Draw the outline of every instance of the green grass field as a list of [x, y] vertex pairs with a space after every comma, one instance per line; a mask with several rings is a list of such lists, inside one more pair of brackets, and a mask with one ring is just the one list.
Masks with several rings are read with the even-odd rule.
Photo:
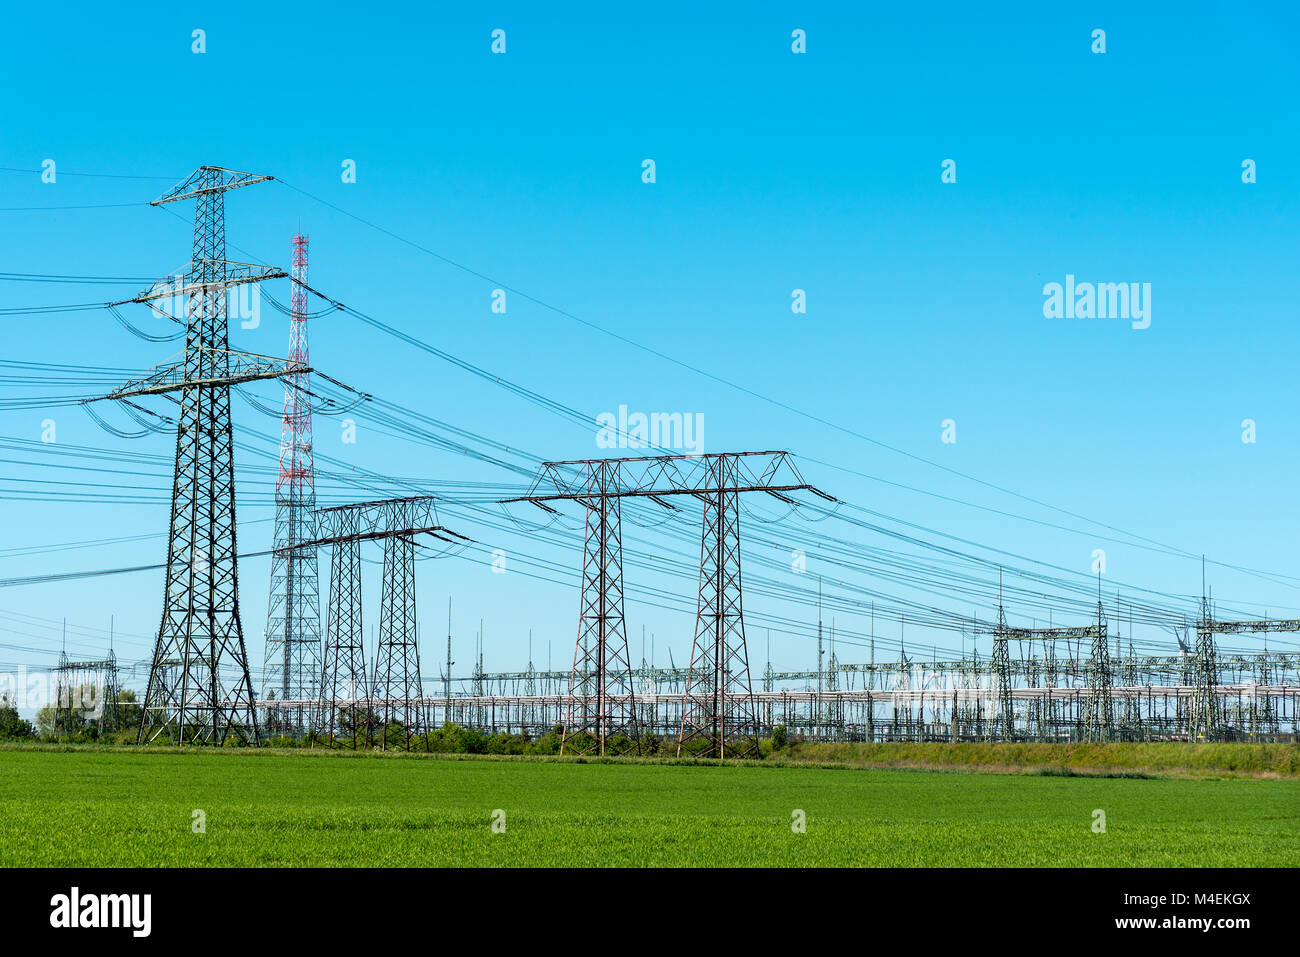
[[[141, 751], [0, 749], [0, 865], [144, 866], [231, 865], [581, 865], [1300, 866], [1300, 779], [1099, 777], [767, 766], [734, 766], [349, 756], [255, 752], [146, 753]], [[1106, 834], [1092, 832], [1094, 809], [1105, 810]], [[191, 832], [194, 810], [206, 812], [206, 833]], [[806, 813], [806, 834], [791, 831], [794, 810]], [[492, 832], [495, 809], [505, 811], [505, 833]]]

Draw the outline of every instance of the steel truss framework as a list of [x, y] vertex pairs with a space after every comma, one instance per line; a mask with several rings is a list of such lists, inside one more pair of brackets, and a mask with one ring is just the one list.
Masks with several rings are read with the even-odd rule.
[[640, 730], [624, 621], [622, 557], [618, 499], [644, 496], [667, 510], [677, 510], [670, 497], [691, 494], [704, 502], [699, 605], [687, 700], [677, 732], [679, 747], [700, 755], [741, 756], [756, 748], [754, 711], [743, 628], [737, 496], [745, 492], [766, 492], [792, 505], [791, 491], [807, 491], [834, 501], [803, 480], [788, 453], [779, 451], [595, 459], [543, 463], [527, 494], [511, 501], [526, 501], [553, 513], [552, 501], [577, 501], [587, 510], [579, 626], [561, 749], [576, 753], [638, 750]]
[[[449, 544], [464, 544], [471, 540], [440, 526], [432, 497], [412, 497], [354, 504], [313, 511], [311, 534], [297, 549], [332, 547], [328, 626], [320, 685], [323, 697], [319, 703], [301, 706], [312, 711], [314, 731], [333, 741], [341, 739], [345, 746], [357, 747], [361, 731], [369, 744], [378, 731], [380, 747], [396, 746], [410, 749], [417, 738], [427, 744], [428, 712], [422, 696], [415, 603], [415, 538], [424, 533]], [[360, 546], [362, 541], [384, 541], [379, 638], [373, 683], [367, 687], [363, 645]], [[364, 702], [383, 701], [377, 710]], [[277, 711], [273, 702], [262, 703]]]
[[118, 665], [114, 653], [110, 650], [106, 659], [94, 660], [72, 660], [62, 651], [56, 671], [54, 730], [57, 736], [75, 734], [88, 722], [93, 722], [100, 734], [118, 730], [122, 725], [122, 707], [119, 698], [120, 686]]
[[[1208, 598], [1202, 596], [1201, 618], [1196, 624], [1197, 636], [1192, 671], [1196, 692], [1192, 700], [1189, 721], [1197, 740], [1222, 740], [1227, 734], [1222, 700], [1216, 691], [1221, 665], [1214, 636], [1220, 634], [1300, 633], [1300, 619], [1215, 620], [1212, 615]], [[1252, 713], [1252, 722], [1276, 725], [1277, 718], [1268, 696], [1264, 696], [1264, 714]], [[1265, 683], [1269, 681], [1268, 668], [1265, 663], [1263, 678]], [[1257, 712], [1257, 699], [1252, 701], [1252, 712]]]
[[[286, 375], [275, 505], [275, 519], [262, 700], [273, 698], [309, 700], [320, 696], [318, 685], [322, 675], [318, 561], [318, 549], [295, 547], [310, 536], [310, 512], [315, 506], [315, 477], [312, 444], [312, 414], [308, 389], [307, 292], [308, 238], [299, 234], [292, 242], [292, 290], [288, 363], [296, 370]], [[267, 732], [300, 735], [311, 726], [311, 714], [304, 710], [295, 713], [275, 712], [276, 723]]]
[[1007, 738], [1012, 734], [1014, 717], [1011, 695], [1012, 688], [1010, 670], [1009, 635], [1003, 606], [999, 602], [998, 611], [998, 621], [994, 636], [992, 667], [998, 695], [997, 718], [996, 728], [999, 735]]
[[[990, 740], [1014, 740], [1017, 736], [1016, 714], [1013, 702], [1014, 674], [1009, 648], [1012, 638], [1019, 643], [1040, 641], [1046, 650], [1042, 661], [1030, 660], [1021, 673], [1035, 683], [1045, 679], [1050, 687], [1058, 675], [1055, 642], [1091, 642], [1088, 672], [1092, 693], [1088, 696], [1086, 730], [1087, 740], [1107, 740], [1114, 735], [1109, 689], [1109, 654], [1105, 620], [1100, 604], [1098, 608], [1099, 623], [1086, 626], [1033, 628], [1007, 626], [1003, 607], [999, 603], [997, 623], [991, 627], [976, 623], [975, 634], [992, 634], [994, 641], [990, 668], [993, 688], [996, 692], [996, 702], [986, 723], [981, 713], [980, 722], [986, 726], [985, 736]], [[1035, 701], [1030, 722], [1043, 730], [1054, 721], [1055, 709], [1049, 696]]]
[[417, 638], [415, 587], [415, 546], [412, 538], [403, 534], [384, 538], [383, 575], [374, 695], [387, 703], [379, 712], [383, 731], [380, 744], [386, 749], [390, 740], [389, 728], [395, 726], [404, 748], [409, 751], [414, 737], [430, 730], [426, 709], [422, 700], [420, 667]]
[[743, 620], [738, 499], [735, 457], [721, 456], [712, 461], [713, 489], [705, 496], [698, 611], [690, 665], [683, 704], [677, 752], [722, 757], [744, 757], [757, 754], [758, 718], [753, 701]]
[[257, 716], [238, 604], [233, 448], [228, 388], [242, 381], [283, 376], [290, 367], [276, 360], [229, 349], [226, 294], [231, 286], [285, 276], [284, 272], [225, 261], [224, 195], [229, 191], [270, 178], [216, 167], [202, 167], [152, 204], [195, 199], [192, 258], [178, 283], [161, 283], [130, 301], [148, 304], [169, 294], [185, 296], [185, 349], [180, 361], [163, 365], [108, 395], [113, 400], [179, 391], [176, 455], [163, 612], [144, 702], [139, 741], [150, 742], [165, 734], [179, 745], [194, 743], [222, 744], [230, 734], [255, 743], [258, 737]]
[[365, 724], [363, 715], [355, 704], [338, 704], [366, 699], [369, 689], [363, 642], [363, 617], [360, 537], [355, 534], [359, 526], [359, 513], [344, 509], [334, 518], [340, 537], [332, 543], [327, 625], [320, 687], [322, 698], [332, 704], [313, 708], [312, 728], [332, 742], [339, 741], [352, 748], [358, 747], [357, 730]]
[[[754, 691], [751, 696], [761, 714], [771, 711], [758, 730], [766, 737], [779, 723], [791, 733], [814, 739], [872, 741], [969, 741], [988, 740], [978, 714], [993, 715], [998, 697], [992, 688], [973, 686], [960, 688], [899, 687], [867, 689]], [[545, 734], [568, 708], [568, 694], [562, 687], [548, 694], [425, 695], [421, 700], [435, 722], [447, 721], [489, 732]], [[1295, 740], [1300, 700], [1300, 682], [1263, 685], [1250, 683], [1216, 684], [1213, 692], [1223, 709], [1230, 707], [1248, 721], [1260, 721], [1258, 732], [1239, 727], [1234, 740]], [[1198, 740], [1178, 717], [1178, 708], [1192, 701], [1199, 691], [1191, 683], [1113, 687], [1113, 699], [1149, 712], [1136, 732], [1124, 740]], [[1019, 709], [1050, 703], [1062, 717], [1060, 723], [1044, 734], [1034, 734], [1019, 720], [1013, 740], [1080, 741], [1090, 689], [1082, 682], [1073, 686], [1014, 687], [1011, 698]], [[667, 734], [679, 725], [684, 697], [680, 691], [638, 692], [636, 704], [643, 727]], [[382, 698], [323, 701], [324, 706], [382, 709], [390, 703]], [[269, 702], [267, 707], [293, 709], [307, 702]], [[1262, 723], [1266, 701], [1273, 709], [1274, 724]], [[833, 724], [826, 720], [831, 712], [842, 717]], [[1278, 730], [1278, 719], [1291, 730]], [[1013, 662], [1013, 671], [1028, 663]]]
[[[791, 735], [824, 740], [891, 741], [1085, 741], [1090, 692], [1089, 659], [1095, 625], [1044, 629], [1007, 628], [1023, 653], [1028, 638], [1030, 655], [1009, 658], [1003, 684], [987, 657], [839, 664], [834, 683], [824, 671], [766, 671], [764, 692], [753, 693], [764, 737], [783, 724]], [[473, 674], [452, 679], [438, 698], [425, 697], [435, 723], [446, 721], [491, 732], [543, 734], [565, 719], [570, 671], [484, 672], [476, 666]], [[1300, 653], [1272, 652], [1218, 654], [1210, 692], [1217, 702], [1222, 739], [1290, 742], [1300, 729]], [[1112, 654], [1108, 668], [1115, 680], [1110, 691], [1117, 717], [1115, 739], [1127, 741], [1194, 741], [1204, 739], [1190, 724], [1195, 698], [1204, 692], [1195, 681], [1196, 660], [1190, 649], [1183, 655]], [[679, 731], [689, 667], [660, 667], [644, 664], [632, 670], [638, 725], [643, 730], [669, 739]], [[1299, 630], [1293, 622], [1263, 621], [1212, 623], [1237, 632]], [[1000, 707], [1010, 697], [1011, 733], [1003, 734]], [[817, 690], [821, 681], [839, 684], [838, 691]], [[1042, 635], [1041, 653], [1034, 653], [1035, 637]]]
[[1084, 715], [1084, 740], [1091, 742], [1112, 740], [1116, 734], [1112, 695], [1112, 673], [1106, 620], [1100, 600], [1097, 606], [1097, 623], [1093, 633], [1087, 670], [1088, 694]]
[[587, 501], [578, 633], [570, 677], [567, 712], [564, 719], [561, 752], [584, 753], [595, 750], [600, 754], [638, 751], [640, 739], [636, 718], [625, 618], [622, 560], [621, 511], [619, 497], [603, 494], [609, 489], [610, 469], [599, 469], [594, 476], [598, 494]]

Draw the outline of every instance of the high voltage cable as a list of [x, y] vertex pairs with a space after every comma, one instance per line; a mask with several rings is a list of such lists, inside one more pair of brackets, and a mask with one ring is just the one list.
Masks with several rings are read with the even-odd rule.
[[[56, 175], [92, 178], [143, 180], [167, 180], [173, 182], [179, 182], [183, 177], [132, 174], [101, 173], [70, 171], [59, 169]], [[5, 172], [43, 174], [47, 170], [40, 168], [20, 168], [0, 166], [0, 171]]]
[[12, 307], [0, 308], [0, 316], [42, 315], [97, 310], [104, 308], [109, 304], [101, 302], [96, 303], [83, 303], [60, 305], [44, 306]]
[[96, 204], [62, 205], [48, 206], [0, 207], [0, 212], [39, 212], [62, 211], [150, 206], [150, 203], [142, 201], [131, 202]]
[[122, 277], [88, 276], [11, 272], [0, 272], [0, 281], [16, 281], [49, 283], [80, 284], [135, 284], [152, 282], [154, 278], [144, 277]]
[[[986, 595], [988, 586], [988, 582], [982, 580], [977, 583], [982, 594]], [[988, 560], [978, 559], [971, 556], [962, 555], [963, 559], [970, 561], [980, 561], [989, 564]], [[883, 530], [878, 528], [875, 529], [888, 533], [888, 530]], [[1081, 603], [1086, 607], [1088, 603]], [[1055, 583], [1059, 586], [1059, 582]], [[1066, 599], [1058, 599], [1063, 601]], [[885, 518], [891, 518], [887, 516]]]
[[545, 309], [694, 373], [805, 418], [894, 453], [1002, 493], [1118, 533], [1166, 548], [1173, 547], [1050, 504], [895, 447], [858, 431], [839, 424], [707, 371], [581, 317], [419, 244], [308, 192], [282, 179], [277, 179], [282, 185], [453, 267], [514, 294]]
[[[313, 294], [336, 305], [342, 311], [406, 343], [452, 363], [478, 377], [516, 393], [572, 422], [586, 426], [595, 423], [593, 418], [557, 400], [551, 399], [450, 354], [414, 336], [342, 303], [312, 288]], [[958, 504], [1078, 534], [1106, 540], [1174, 557], [1197, 558], [1195, 554], [1064, 510], [1057, 510], [1083, 521], [1109, 529], [1136, 541], [1114, 539], [1006, 511], [900, 484], [889, 482], [901, 488], [937, 497]], [[1267, 576], [1291, 577], [1225, 562], [1206, 559], [1210, 564], [1270, 580]], [[847, 469], [809, 457], [813, 461], [879, 481], [887, 481], [851, 469]]]
[[[544, 407], [557, 411], [576, 422], [585, 426], [589, 425], [593, 420], [589, 417], [568, 407], [561, 403], [551, 400], [547, 397], [535, 392], [518, 387], [519, 389], [523, 389], [524, 392], [516, 393]], [[408, 342], [408, 344], [416, 345], [418, 347], [423, 348], [442, 358], [455, 362], [463, 369], [470, 371], [477, 375], [486, 378], [490, 377], [490, 373], [486, 373], [486, 371], [470, 364], [459, 365], [461, 363], [449, 354], [430, 346], [426, 343], [420, 343], [418, 339], [413, 342]], [[347, 311], [355, 317], [365, 321], [388, 334], [393, 335], [399, 338], [403, 338], [405, 334], [398, 330], [366, 315], [358, 310], [353, 310], [340, 304], [335, 304], [341, 309]], [[669, 356], [664, 355], [646, 347], [638, 345], [639, 344], [607, 331], [584, 321], [575, 316], [570, 316], [570, 318], [588, 325], [592, 325], [592, 327], [607, 334], [622, 339], [628, 343], [656, 354], [669, 361], [674, 362], [708, 377], [717, 379], [708, 373], [694, 368], [683, 363], [681, 363]], [[893, 451], [899, 452], [910, 457], [916, 458], [920, 461], [926, 462], [937, 467], [942, 468], [948, 471], [954, 471], [954, 474], [967, 478], [973, 481], [980, 482], [980, 484], [990, 484], [988, 483], [984, 483], [979, 480], [955, 471], [928, 461], [901, 451], [887, 446], [883, 446], [889, 448]], [[1109, 528], [1122, 534], [1129, 535], [1133, 535], [1133, 533], [1124, 532], [1122, 529], [1117, 529], [1111, 526], [1106, 526], [1101, 523], [1073, 513], [1066, 512], [1060, 509], [1055, 509], [1087, 522]], [[1005, 489], [1002, 489], [997, 486], [989, 485], [991, 487], [1010, 494], [1016, 495], [1043, 507], [1051, 508], [1055, 508], [1054, 506], [1046, 505], [1046, 503], [1042, 503], [1024, 496], [1019, 496], [1018, 494]], [[716, 380], [735, 388], [739, 388], [743, 391], [750, 391], [741, 386], [738, 386], [725, 380], [720, 379]], [[459, 452], [463, 454], [468, 454], [463, 446], [461, 447], [447, 447], [447, 450]], [[538, 302], [525, 294], [519, 293], [518, 290], [511, 290], [527, 299]], [[549, 309], [562, 313], [562, 310], [558, 310], [544, 303], [539, 303]], [[502, 463], [488, 459], [483, 459], [491, 464], [502, 464]], [[499, 385], [502, 384], [500, 379], [494, 377], [492, 381]], [[973, 559], [982, 563], [989, 564], [988, 560], [984, 559]], [[835, 428], [840, 428], [832, 423], [826, 422], [825, 424]], [[1077, 532], [1079, 534], [1087, 534], [1080, 531], [1068, 529], [1064, 529], [1064, 530]], [[796, 409], [790, 409], [802, 415], [808, 415], [807, 413], [803, 413]], [[976, 543], [967, 543], [982, 548], [987, 548], [987, 546], [981, 546]], [[749, 393], [755, 395], [760, 398], [767, 398], [763, 396], [753, 392]], [[876, 441], [864, 436], [859, 436], [860, 438], [864, 438], [868, 441]], [[1158, 545], [1154, 540], [1147, 539], [1143, 539], [1144, 541], [1148, 541]], [[430, 254], [437, 256], [437, 254], [427, 250], [424, 250]], [[880, 513], [869, 513], [875, 515], [880, 515]], [[1161, 548], [1169, 548], [1169, 546], [1161, 546]], [[445, 425], [445, 423], [437, 423], [440, 425]], [[510, 383], [510, 386], [514, 386], [514, 383]], [[888, 516], [882, 516], [879, 517], [888, 518]], [[1134, 537], [1141, 538], [1141, 536], [1132, 536]], [[382, 230], [381, 227], [374, 227]], [[417, 246], [419, 249], [418, 244], [411, 244]], [[51, 308], [61, 308], [59, 307], [48, 307]], [[459, 264], [452, 264], [457, 265], [460, 269]], [[1238, 571], [1243, 569], [1234, 569]], [[394, 237], [399, 239], [402, 237]], [[489, 278], [485, 276], [481, 278]], [[769, 399], [766, 401], [774, 401]], [[818, 420], [822, 422], [826, 420]], [[965, 504], [972, 504], [970, 503], [962, 503]], [[782, 403], [775, 403], [780, 405]]]
[[[1195, 558], [1195, 554], [1039, 501], [896, 448], [793, 407], [697, 368], [599, 326], [514, 288], [500, 283], [488, 276], [338, 207], [283, 180], [276, 181], [391, 237], [483, 280], [492, 282], [545, 308], [712, 379], [890, 450], [975, 482], [1112, 531], [1146, 544], [1123, 542], [1131, 547], [1144, 547], [1160, 553]], [[313, 294], [385, 333], [438, 357], [579, 424], [590, 426], [594, 419], [560, 402], [527, 389], [457, 357], [303, 284]], [[1269, 573], [1214, 560], [1215, 565], [1270, 580]], [[977, 504], [955, 499], [948, 499], [975, 508], [985, 508]], [[1025, 521], [1036, 521], [1021, 515]], [[1075, 529], [1077, 534], [1090, 534]]]
[[[986, 596], [987, 594], [988, 582], [981, 580], [977, 584], [981, 595]], [[988, 560], [978, 559], [971, 556], [963, 555], [963, 559], [970, 561], [980, 561], [989, 564]], [[1086, 607], [1091, 602], [1081, 602], [1082, 607]], [[876, 530], [888, 532], [888, 530], [882, 530], [877, 527]], [[1059, 587], [1061, 583], [1059, 581], [1054, 583]], [[1058, 599], [1058, 601], [1066, 601], [1066, 599]], [[887, 518], [893, 519], [891, 517], [885, 516]]]
[[[1181, 552], [1185, 557], [1196, 557], [1192, 553], [1052, 505], [905, 451], [711, 373], [598, 325], [493, 278], [339, 207], [283, 180], [277, 180], [292, 189], [392, 238], [478, 278], [491, 282], [555, 313], [691, 371], [802, 416], [896, 453], [1004, 493], [1175, 553]], [[576, 414], [578, 423], [589, 425], [592, 419], [540, 394], [504, 380], [380, 321], [318, 293], [316, 294], [374, 327], [457, 365], [467, 371], [507, 388], [534, 403], [571, 418]], [[44, 307], [39, 311], [73, 311], [97, 307], [103, 304], [83, 304], [67, 307]], [[0, 314], [35, 314], [35, 310], [0, 310]], [[1265, 574], [1238, 566], [1227, 566], [1249, 574]], [[978, 508], [974, 503], [962, 502]]]

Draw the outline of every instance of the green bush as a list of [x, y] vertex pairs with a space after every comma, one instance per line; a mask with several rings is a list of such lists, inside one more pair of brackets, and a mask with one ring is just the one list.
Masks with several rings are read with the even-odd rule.
[[20, 718], [17, 709], [11, 705], [8, 699], [0, 699], [0, 740], [14, 741], [34, 738], [36, 733], [32, 723]]

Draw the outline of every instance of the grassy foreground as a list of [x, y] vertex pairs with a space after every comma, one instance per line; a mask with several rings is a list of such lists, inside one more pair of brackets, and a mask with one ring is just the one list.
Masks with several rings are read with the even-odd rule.
[[[977, 774], [750, 765], [668, 764], [321, 755], [315, 753], [0, 749], [0, 865], [156, 866], [218, 865], [584, 865], [1297, 866], [1300, 780], [1145, 778]], [[1093, 833], [1094, 810], [1105, 811], [1106, 833]], [[806, 816], [806, 834], [791, 830], [796, 810]], [[491, 828], [497, 810], [504, 811], [504, 833]], [[191, 830], [199, 809], [205, 817], [205, 833]]]

